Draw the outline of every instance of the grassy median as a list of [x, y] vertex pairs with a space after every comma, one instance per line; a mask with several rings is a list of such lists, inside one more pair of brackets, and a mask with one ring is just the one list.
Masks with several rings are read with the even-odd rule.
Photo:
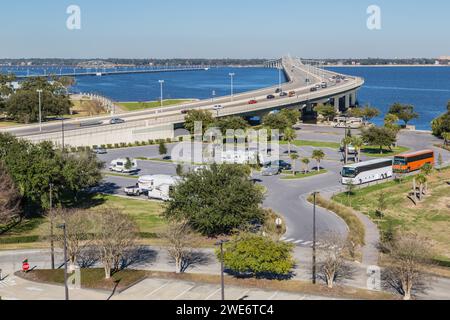
[[[121, 107], [126, 111], [136, 111], [161, 107], [161, 102], [159, 101], [152, 101], [148, 102], [120, 102], [116, 104]], [[187, 103], [194, 101], [195, 100], [189, 99], [171, 99], [167, 100], [163, 100], [163, 107], [167, 106], [171, 106], [180, 104]]]

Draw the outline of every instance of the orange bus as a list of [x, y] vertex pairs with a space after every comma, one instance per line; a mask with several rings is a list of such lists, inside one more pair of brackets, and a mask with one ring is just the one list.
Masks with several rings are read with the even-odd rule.
[[430, 150], [421, 151], [399, 155], [394, 158], [394, 172], [399, 173], [407, 173], [419, 170], [426, 164], [430, 164], [434, 167], [435, 161], [434, 151]]

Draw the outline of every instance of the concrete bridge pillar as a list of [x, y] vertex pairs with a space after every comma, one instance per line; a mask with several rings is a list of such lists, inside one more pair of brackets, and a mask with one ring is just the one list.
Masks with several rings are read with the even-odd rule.
[[350, 107], [350, 94], [346, 94], [348, 95], [345, 95], [345, 110], [348, 110]]
[[350, 93], [350, 102], [351, 106], [355, 106], [356, 104], [356, 91], [354, 91]]
[[341, 97], [337, 96], [333, 98], [334, 100], [334, 107], [336, 112], [339, 113], [340, 111], [340, 98]]

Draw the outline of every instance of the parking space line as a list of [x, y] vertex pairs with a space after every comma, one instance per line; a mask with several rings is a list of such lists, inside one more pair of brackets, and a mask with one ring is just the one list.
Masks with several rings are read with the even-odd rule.
[[271, 296], [267, 299], [269, 300], [272, 300], [278, 295], [278, 291], [276, 292]]
[[204, 299], [204, 300], [208, 300], [212, 297], [217, 293], [220, 292], [221, 288], [218, 289]]
[[152, 295], [165, 287], [172, 283], [172, 281], [170, 281], [166, 283], [158, 288], [154, 290], [148, 294], [145, 295], [145, 297], [151, 296]]
[[178, 298], [179, 298], [191, 290], [197, 286], [191, 286], [191, 287], [184, 291], [180, 294], [176, 296], [173, 300], [178, 300]]

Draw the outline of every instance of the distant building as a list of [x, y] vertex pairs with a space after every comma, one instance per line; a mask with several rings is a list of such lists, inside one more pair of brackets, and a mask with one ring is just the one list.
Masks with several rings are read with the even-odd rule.
[[450, 63], [450, 56], [441, 56], [436, 60], [440, 63], [438, 64], [445, 65], [449, 65]]

